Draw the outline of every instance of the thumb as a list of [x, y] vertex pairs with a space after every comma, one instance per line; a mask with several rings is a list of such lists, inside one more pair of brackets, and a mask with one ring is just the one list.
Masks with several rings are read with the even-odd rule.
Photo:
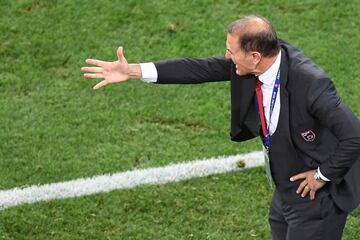
[[117, 50], [117, 53], [118, 61], [122, 62], [124, 57], [123, 54], [123, 47], [119, 47]]
[[306, 177], [306, 173], [301, 173], [297, 175], [291, 177], [290, 180], [291, 182], [301, 179], [305, 179]]

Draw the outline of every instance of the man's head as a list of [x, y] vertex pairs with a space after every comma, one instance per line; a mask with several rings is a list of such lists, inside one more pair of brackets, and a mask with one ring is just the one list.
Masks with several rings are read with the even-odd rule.
[[280, 51], [280, 44], [275, 31], [269, 21], [263, 17], [255, 16], [248, 16], [232, 22], [227, 29], [226, 53], [225, 56], [228, 59], [232, 59], [237, 68], [237, 74], [240, 75], [252, 74], [259, 75], [270, 66], [268, 66]]

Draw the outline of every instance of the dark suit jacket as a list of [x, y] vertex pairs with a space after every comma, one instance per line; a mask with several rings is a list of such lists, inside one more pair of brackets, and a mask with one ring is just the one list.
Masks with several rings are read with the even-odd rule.
[[[290, 140], [295, 147], [298, 155], [310, 169], [320, 166], [321, 172], [330, 179], [329, 189], [337, 205], [344, 210], [349, 212], [358, 206], [360, 199], [360, 122], [347, 106], [340, 99], [332, 82], [325, 72], [309, 59], [300, 51], [282, 40], [281, 45], [282, 50], [281, 69], [281, 102], [287, 101], [288, 108], [280, 111], [288, 111], [290, 132]], [[259, 121], [255, 105], [255, 79], [254, 75], [238, 76], [235, 72], [235, 65], [228, 59], [213, 57], [204, 59], [194, 58], [177, 59], [155, 62], [158, 73], [158, 83], [164, 83], [189, 84], [231, 80], [231, 140], [236, 141], [242, 141], [253, 138], [259, 135]], [[305, 141], [301, 134], [311, 129], [316, 137], [313, 141]]]

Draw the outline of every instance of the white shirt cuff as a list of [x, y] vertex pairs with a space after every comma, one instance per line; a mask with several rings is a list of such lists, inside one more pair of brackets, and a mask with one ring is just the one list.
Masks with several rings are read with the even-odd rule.
[[152, 62], [148, 62], [150, 63], [140, 63], [141, 70], [142, 72], [142, 76], [141, 80], [148, 83], [153, 83], [157, 82], [158, 74], [157, 70], [154, 63]]
[[327, 181], [328, 182], [332, 180], [330, 180], [323, 175], [320, 170], [320, 168], [319, 166], [317, 170], [319, 175], [319, 176], [323, 181]]

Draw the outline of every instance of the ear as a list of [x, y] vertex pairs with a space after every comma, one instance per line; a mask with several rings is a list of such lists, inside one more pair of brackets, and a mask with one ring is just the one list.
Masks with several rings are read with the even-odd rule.
[[253, 61], [253, 62], [255, 65], [259, 64], [260, 60], [261, 62], [262, 55], [258, 52], [255, 51], [251, 53]]

